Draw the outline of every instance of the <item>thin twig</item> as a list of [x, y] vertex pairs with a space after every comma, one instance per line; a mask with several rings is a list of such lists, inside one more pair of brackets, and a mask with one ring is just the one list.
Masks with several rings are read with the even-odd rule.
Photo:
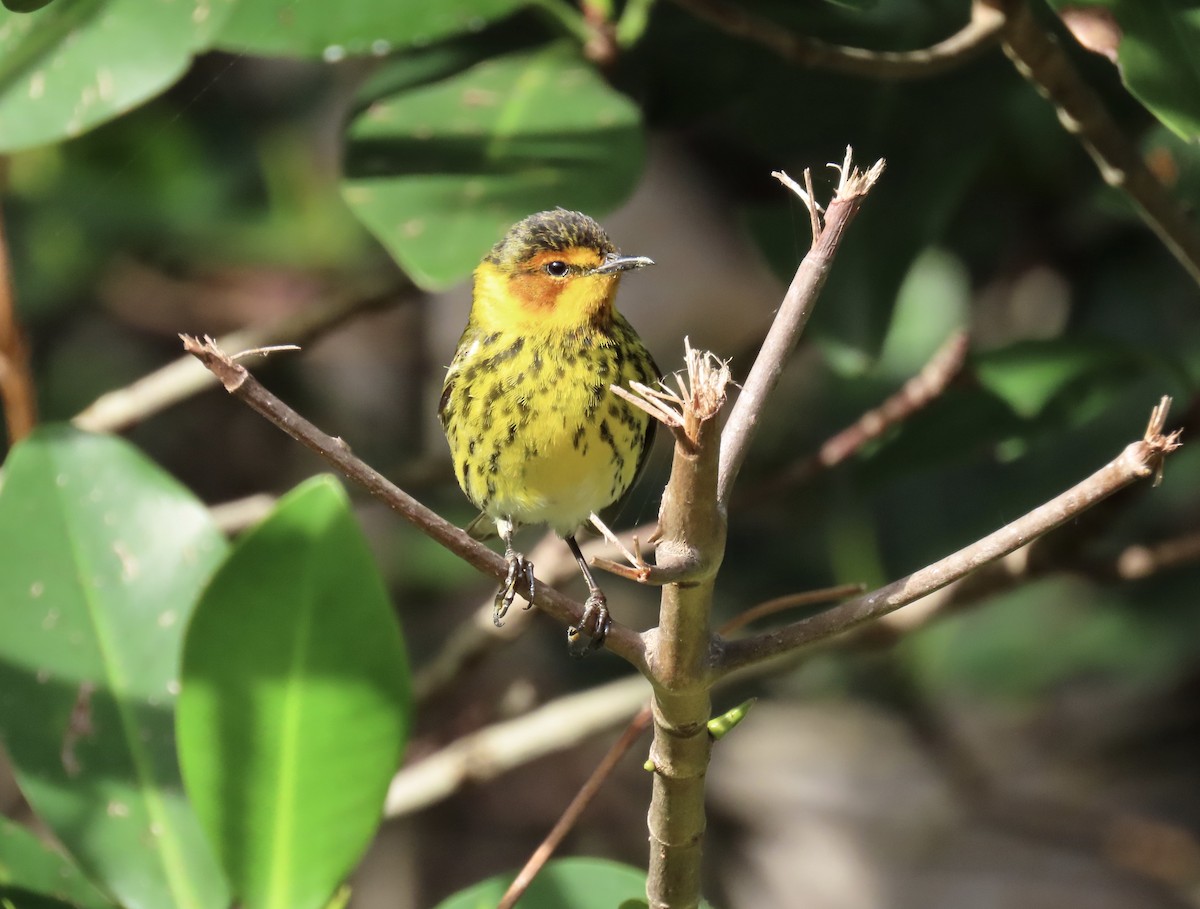
[[[275, 396], [208, 338], [202, 342], [183, 334], [184, 347], [220, 379], [226, 390], [384, 502], [412, 525], [483, 573], [502, 581], [507, 576], [508, 568], [506, 560], [411, 497], [353, 454], [346, 443], [322, 432]], [[537, 583], [534, 603], [562, 624], [578, 625], [583, 613], [583, 606], [545, 584]], [[645, 668], [645, 646], [641, 635], [614, 621], [606, 639], [606, 648], [641, 670]]]
[[1115, 575], [1125, 580], [1140, 580], [1164, 570], [1198, 561], [1200, 561], [1200, 533], [1192, 533], [1175, 538], [1146, 544], [1132, 545], [1123, 550], [1115, 561]]
[[541, 869], [554, 853], [607, 780], [619, 762], [652, 724], [652, 709], [647, 705], [632, 719], [621, 735], [613, 744], [567, 807], [556, 823], [519, 872], [498, 904], [496, 909], [512, 909]]
[[846, 631], [872, 619], [876, 619], [922, 597], [1029, 543], [1137, 480], [1158, 475], [1165, 456], [1179, 447], [1178, 432], [1162, 433], [1170, 398], [1164, 398], [1154, 411], [1143, 439], [1128, 445], [1117, 458], [1074, 487], [977, 542], [906, 577], [819, 614], [771, 632], [726, 643], [716, 671], [721, 674], [755, 662], [771, 658]]
[[[78, 428], [96, 432], [118, 432], [215, 385], [214, 376], [196, 363], [194, 357], [185, 355], [124, 387], [104, 394], [72, 419]], [[353, 317], [393, 305], [418, 299], [419, 294], [411, 284], [403, 283], [378, 294], [335, 301], [311, 307], [269, 324], [241, 329], [220, 338], [217, 342], [221, 348], [246, 352], [268, 348], [278, 342], [305, 342], [325, 334]]]
[[[486, 655], [500, 646], [516, 640], [528, 626], [533, 613], [524, 609], [512, 610], [502, 627], [494, 623], [494, 596], [490, 595], [465, 621], [457, 623], [442, 643], [437, 653], [413, 672], [413, 696], [418, 705], [425, 703], [446, 689], [468, 669], [483, 660]], [[578, 568], [572, 553], [554, 533], [548, 531], [527, 555], [529, 560], [536, 566], [538, 579], [552, 587], [570, 580], [578, 575]]]
[[955, 378], [961, 374], [969, 347], [969, 334], [960, 330], [951, 334], [916, 375], [878, 406], [864, 413], [852, 424], [826, 440], [816, 453], [734, 497], [738, 505], [754, 504], [778, 493], [783, 489], [810, 481], [817, 474], [841, 464], [868, 444], [925, 408], [944, 394]]
[[594, 733], [610, 727], [634, 714], [646, 702], [648, 687], [644, 678], [634, 675], [551, 701], [515, 719], [494, 724], [457, 740], [434, 754], [400, 770], [392, 779], [385, 805], [384, 816], [394, 817], [414, 812], [445, 798], [469, 782], [483, 782], [547, 754], [573, 747]]
[[[511, 612], [502, 628], [494, 625], [494, 598], [490, 596], [466, 621], [458, 624], [449, 634], [435, 655], [415, 671], [413, 685], [415, 699], [420, 703], [428, 700], [449, 686], [469, 667], [481, 661], [491, 652], [517, 638], [527, 625], [526, 618], [529, 614], [523, 610]], [[537, 567], [538, 576], [552, 587], [578, 577], [578, 569], [570, 550], [550, 531], [527, 556]], [[591, 564], [597, 568], [607, 564], [607, 560], [596, 557], [594, 553], [612, 551], [604, 540], [592, 540], [581, 544], [585, 556], [592, 555]], [[624, 545], [636, 548], [637, 538], [647, 536], [656, 528], [656, 521], [616, 535]], [[626, 566], [614, 562], [620, 569]]]
[[[800, 264], [728, 419], [722, 436], [718, 496], [720, 507], [727, 507], [733, 484], [748, 452], [749, 445], [766, 402], [802, 332], [828, 274], [844, 233], [882, 172], [885, 164], [881, 159], [865, 173], [852, 169], [848, 148], [847, 159], [842, 168], [842, 181], [837, 193], [825, 212], [824, 223], [811, 248]], [[816, 202], [810, 198], [808, 203], [811, 211]]]
[[992, 8], [979, 0], [972, 4], [970, 21], [958, 32], [927, 48], [909, 51], [890, 52], [835, 45], [789, 31], [779, 23], [759, 16], [741, 6], [725, 0], [674, 0], [678, 5], [725, 32], [754, 42], [770, 50], [783, 59], [803, 66], [868, 78], [894, 80], [927, 78], [949, 71], [972, 59], [995, 44], [1003, 18]]
[[260, 493], [209, 506], [209, 514], [218, 528], [227, 535], [236, 534], [263, 520], [275, 506], [277, 498], [271, 494]]
[[35, 388], [30, 367], [28, 351], [17, 317], [2, 209], [0, 212], [0, 400], [3, 404], [6, 429], [10, 446], [28, 435], [36, 424], [37, 414]]
[[864, 591], [865, 585], [856, 583], [786, 595], [763, 602], [738, 614], [725, 623], [719, 630], [720, 635], [728, 635], [766, 617], [799, 607], [816, 605], [846, 598]]
[[[579, 819], [583, 812], [594, 798], [619, 761], [651, 724], [653, 715], [651, 704], [646, 704], [630, 722], [565, 810], [561, 817], [515, 878], [497, 909], [513, 906]], [[805, 605], [812, 605], [846, 597], [862, 591], [862, 585], [853, 584], [795, 594], [768, 601], [735, 616], [720, 627], [719, 634], [728, 635], [754, 621], [783, 610]]]
[[[644, 687], [636, 690], [632, 679], [625, 679], [597, 688], [597, 698], [582, 701], [573, 693], [536, 709], [548, 711], [546, 723], [536, 720], [513, 740], [519, 742], [519, 754], [502, 749], [500, 754], [477, 743], [509, 740], [505, 733], [493, 733], [493, 726], [458, 741], [398, 773], [394, 784], [396, 813], [414, 812], [444, 798], [469, 781], [492, 778], [519, 765], [566, 748], [630, 715], [644, 700]], [[848, 633], [818, 642], [814, 647], [875, 650], [891, 646], [936, 619], [967, 609], [1001, 593], [1063, 569], [1030, 553], [1041, 541], [1035, 541], [924, 597], [875, 621], [858, 625]], [[804, 605], [796, 600], [840, 594], [839, 587], [770, 601], [738, 614], [720, 627], [719, 634], [728, 635], [744, 626], [748, 618], [762, 618], [757, 612], [782, 605]], [[762, 660], [718, 678], [715, 689], [777, 671], [790, 664]], [[1099, 561], [1066, 566], [1067, 570], [1102, 579], [1118, 577], [1117, 563]], [[480, 614], [482, 621], [491, 626], [491, 601]], [[1168, 570], [1174, 563], [1156, 563], [1157, 570]]]
[[1016, 67], [1057, 109], [1060, 122], [1066, 130], [1075, 136], [1092, 158], [1105, 182], [1124, 193], [1131, 201], [1144, 220], [1195, 281], [1200, 282], [1200, 230], [1148, 167], [1134, 143], [1130, 141], [1114, 120], [1098, 95], [1079, 73], [1055, 36], [1047, 33], [1039, 23], [1025, 0], [994, 0], [1005, 13], [1002, 36], [1004, 50]]

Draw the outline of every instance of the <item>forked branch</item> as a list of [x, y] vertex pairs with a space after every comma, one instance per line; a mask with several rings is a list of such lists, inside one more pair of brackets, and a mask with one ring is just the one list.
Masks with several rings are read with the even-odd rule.
[[[483, 573], [501, 581], [509, 570], [505, 559], [432, 511], [400, 489], [352, 453], [344, 441], [325, 434], [270, 392], [210, 338], [202, 340], [181, 334], [185, 349], [217, 376], [227, 390], [289, 435], [329, 462], [332, 466], [381, 500], [414, 526]], [[583, 614], [583, 606], [546, 585], [538, 582], [534, 604], [565, 624], [578, 624]], [[641, 635], [614, 621], [606, 641], [606, 647], [641, 670], [645, 669], [645, 648]]]
[[851, 148], [847, 148], [846, 158], [838, 168], [841, 177], [834, 198], [823, 212], [812, 195], [810, 176], [806, 174], [806, 189], [802, 189], [783, 172], [775, 175], [797, 194], [809, 209], [814, 228], [811, 248], [800, 264], [735, 404], [722, 435], [718, 493], [720, 508], [727, 507], [734, 482], [748, 452], [749, 446], [768, 397], [777, 384], [784, 367], [806, 324], [820, 291], [823, 287], [845, 231], [883, 172], [885, 165], [882, 159], [864, 172], [853, 167]]
[[716, 671], [718, 676], [800, 648], [848, 630], [889, 613], [927, 595], [1051, 531], [1121, 489], [1143, 478], [1159, 477], [1165, 457], [1180, 446], [1179, 431], [1163, 432], [1170, 401], [1166, 396], [1153, 411], [1143, 438], [1128, 445], [1114, 460], [1072, 488], [984, 538], [908, 576], [827, 611], [766, 633], [730, 642], [724, 645]]
[[979, 0], [972, 4], [971, 19], [961, 30], [929, 47], [910, 51], [876, 51], [833, 44], [789, 31], [778, 22], [763, 18], [735, 3], [724, 0], [675, 0], [677, 5], [726, 32], [757, 43], [784, 59], [802, 66], [868, 78], [896, 80], [932, 77], [958, 67], [995, 44], [1002, 18], [994, 9]]

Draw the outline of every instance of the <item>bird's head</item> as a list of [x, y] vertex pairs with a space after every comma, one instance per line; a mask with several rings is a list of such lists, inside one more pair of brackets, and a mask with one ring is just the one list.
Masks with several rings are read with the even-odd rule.
[[613, 301], [622, 272], [654, 264], [648, 257], [622, 256], [596, 221], [582, 213], [558, 209], [531, 215], [512, 226], [476, 269], [472, 320], [483, 329], [523, 327], [528, 330], [569, 329], [595, 323], [605, 323], [613, 314]]

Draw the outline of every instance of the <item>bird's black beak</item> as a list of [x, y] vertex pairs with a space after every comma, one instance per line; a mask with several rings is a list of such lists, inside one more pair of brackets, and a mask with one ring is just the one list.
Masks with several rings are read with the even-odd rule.
[[592, 274], [608, 275], [641, 268], [655, 264], [651, 259], [641, 256], [622, 256], [614, 253], [606, 256], [602, 263], [593, 270]]

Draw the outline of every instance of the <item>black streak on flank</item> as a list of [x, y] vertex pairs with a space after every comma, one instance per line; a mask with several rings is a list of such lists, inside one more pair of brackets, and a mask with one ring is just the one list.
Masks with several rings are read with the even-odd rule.
[[614, 460], [617, 465], [617, 472], [618, 476], [622, 471], [624, 466], [624, 458], [617, 446], [614, 438], [608, 424], [607, 420], [601, 420], [599, 427], [599, 435], [601, 440], [609, 446], [613, 453]]

